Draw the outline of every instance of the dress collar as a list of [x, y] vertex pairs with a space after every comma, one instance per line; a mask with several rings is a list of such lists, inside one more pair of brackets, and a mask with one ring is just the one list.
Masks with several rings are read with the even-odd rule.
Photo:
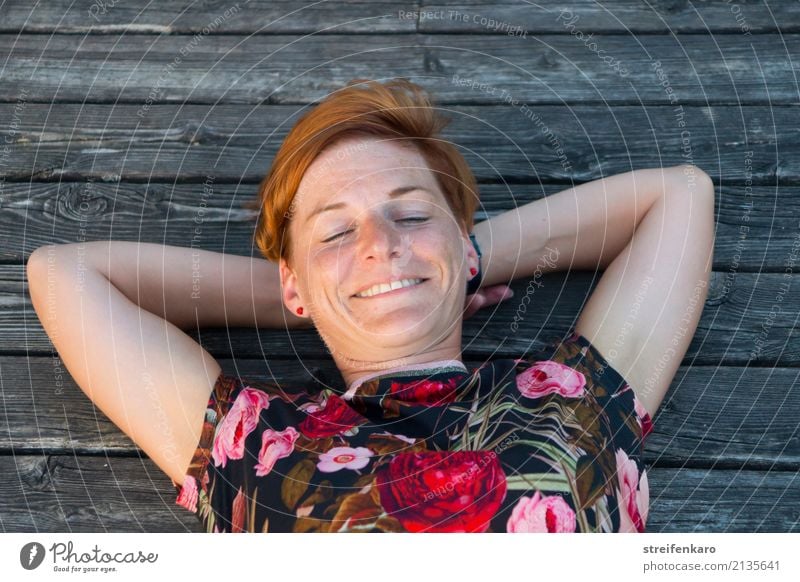
[[389, 377], [405, 375], [406, 372], [440, 373], [444, 372], [455, 371], [468, 372], [466, 366], [460, 361], [452, 359], [433, 361], [404, 366], [399, 366], [389, 369], [372, 373], [357, 380], [350, 384], [342, 398], [349, 401], [356, 393], [358, 389], [364, 382], [377, 379], [383, 379]]

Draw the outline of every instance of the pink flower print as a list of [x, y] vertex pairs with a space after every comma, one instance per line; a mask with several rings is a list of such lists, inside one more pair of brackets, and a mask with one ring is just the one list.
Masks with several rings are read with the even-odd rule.
[[550, 360], [538, 361], [530, 367], [517, 375], [516, 381], [517, 387], [524, 396], [530, 398], [538, 398], [555, 393], [568, 398], [577, 398], [583, 396], [586, 379], [584, 375], [570, 367]]
[[299, 436], [298, 431], [291, 426], [282, 431], [278, 432], [271, 429], [265, 430], [262, 435], [262, 444], [258, 458], [258, 462], [255, 466], [256, 472], [256, 476], [265, 476], [273, 469], [274, 465], [278, 459], [286, 457], [290, 455], [294, 449], [294, 444]]
[[228, 459], [241, 459], [244, 454], [244, 442], [246, 438], [257, 426], [261, 410], [269, 407], [269, 397], [265, 392], [251, 388], [243, 388], [228, 412], [217, 427], [212, 453], [215, 465], [225, 467]]
[[642, 428], [642, 441], [653, 431], [653, 424], [650, 415], [635, 395], [634, 397], [634, 403], [635, 411], [638, 417], [639, 423]]
[[562, 497], [557, 495], [543, 497], [538, 489], [532, 498], [527, 496], [521, 497], [514, 508], [506, 526], [508, 533], [574, 533], [576, 528], [576, 517], [575, 513]]
[[198, 491], [196, 478], [186, 475], [178, 496], [176, 502], [178, 504], [193, 512], [196, 512], [198, 500]]
[[640, 478], [635, 460], [629, 458], [623, 449], [617, 449], [616, 454], [617, 474], [619, 487], [616, 492], [619, 507], [620, 521], [620, 532], [644, 532], [649, 508], [649, 487], [646, 472], [643, 470]]
[[373, 456], [373, 452], [369, 449], [365, 447], [358, 447], [354, 448], [342, 446], [332, 448], [327, 452], [319, 455], [319, 460], [317, 467], [320, 471], [329, 473], [338, 471], [344, 468], [355, 470], [361, 469], [367, 465], [371, 456]]

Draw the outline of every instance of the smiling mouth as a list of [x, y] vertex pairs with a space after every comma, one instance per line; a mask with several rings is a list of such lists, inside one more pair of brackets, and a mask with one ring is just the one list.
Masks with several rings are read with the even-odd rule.
[[381, 296], [385, 296], [398, 294], [409, 289], [417, 287], [428, 280], [424, 278], [419, 278], [415, 279], [406, 279], [394, 281], [390, 284], [386, 283], [374, 286], [369, 289], [357, 294], [353, 295], [353, 298], [369, 298]]

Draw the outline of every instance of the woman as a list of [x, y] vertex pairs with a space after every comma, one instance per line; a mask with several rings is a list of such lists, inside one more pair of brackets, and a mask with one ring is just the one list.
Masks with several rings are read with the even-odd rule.
[[[207, 531], [543, 532], [644, 531], [649, 507], [648, 479], [640, 455], [654, 416], [693, 336], [705, 297], [713, 245], [714, 188], [710, 179], [695, 166], [639, 170], [580, 185], [472, 226], [478, 192], [471, 171], [454, 146], [438, 137], [444, 123], [421, 88], [405, 80], [350, 84], [305, 115], [287, 136], [260, 191], [261, 214], [255, 240], [268, 262], [151, 244], [97, 243], [43, 247], [32, 254], [27, 267], [34, 306], [69, 371], [86, 394], [170, 476], [178, 489], [177, 503], [198, 514]], [[568, 268], [593, 269], [606, 269], [572, 330], [542, 350], [468, 369], [461, 360], [463, 306], [470, 281], [480, 302], [494, 303], [505, 297], [503, 283], [533, 277], [529, 290], [540, 284], [539, 274]], [[224, 375], [218, 363], [179, 328], [216, 325], [298, 326], [313, 325], [325, 342], [345, 384], [342, 391], [321, 382], [291, 388]], [[198, 292], [190, 286], [189, 263], [203, 274]], [[251, 290], [241, 283], [255, 276]]]

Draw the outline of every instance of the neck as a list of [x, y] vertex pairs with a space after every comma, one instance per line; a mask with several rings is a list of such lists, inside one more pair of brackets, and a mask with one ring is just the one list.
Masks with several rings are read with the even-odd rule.
[[411, 366], [420, 366], [448, 361], [455, 361], [463, 364], [461, 356], [461, 337], [458, 333], [456, 343], [449, 338], [444, 342], [423, 352], [381, 361], [356, 360], [348, 358], [341, 358], [334, 354], [334, 359], [347, 387], [350, 391], [355, 385], [375, 376], [390, 373], [394, 370], [405, 369]]

